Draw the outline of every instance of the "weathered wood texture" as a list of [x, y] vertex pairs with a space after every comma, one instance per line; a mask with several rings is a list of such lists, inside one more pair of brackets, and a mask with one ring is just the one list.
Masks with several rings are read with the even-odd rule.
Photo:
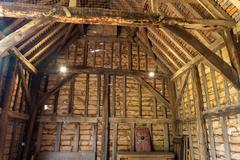
[[[69, 99], [71, 84], [70, 82], [61, 87], [59, 91], [58, 101], [56, 111], [54, 111], [54, 95], [51, 95], [44, 104], [48, 106], [47, 110], [42, 109], [41, 116], [38, 117], [38, 122], [42, 124], [42, 132], [39, 150], [40, 153], [45, 151], [53, 153], [56, 142], [57, 132], [57, 123], [63, 123], [61, 132], [60, 145], [60, 152], [70, 152], [77, 151], [73, 148], [78, 148], [78, 151], [96, 151], [96, 158], [103, 157], [104, 152], [108, 151], [107, 158], [114, 159], [117, 151], [127, 151], [134, 150], [134, 146], [130, 142], [134, 143], [132, 131], [134, 127], [151, 126], [152, 140], [153, 149], [157, 151], [164, 151], [167, 144], [171, 152], [172, 148], [172, 128], [168, 127], [168, 132], [165, 132], [164, 125], [171, 126], [172, 122], [171, 117], [172, 115], [169, 109], [165, 108], [167, 117], [163, 118], [163, 103], [157, 99], [157, 102], [154, 102], [154, 96], [145, 85], [141, 86], [141, 92], [138, 92], [138, 81], [132, 76], [127, 74], [119, 75], [117, 74], [109, 75], [110, 80], [107, 84], [103, 83], [104, 79], [103, 75], [89, 69], [88, 73], [80, 73], [75, 77], [75, 81], [73, 97]], [[105, 42], [105, 52], [101, 51], [94, 54], [90, 51], [104, 47], [98, 42], [88, 41], [88, 58], [84, 63], [89, 67], [105, 67], [107, 72], [111, 67], [120, 70], [118, 52], [121, 51], [121, 66], [123, 70], [128, 70], [129, 64], [128, 60], [129, 56], [128, 47], [129, 43], [121, 43], [121, 50], [119, 43], [114, 43], [112, 46], [111, 42]], [[67, 63], [72, 66], [76, 66], [83, 63], [84, 41], [80, 40], [72, 44], [67, 51], [57, 57], [56, 61], [56, 65]], [[157, 66], [153, 60], [148, 59], [148, 64], [145, 63], [145, 54], [141, 49], [139, 50], [137, 45], [133, 42], [132, 47], [132, 70], [138, 70], [146, 72], [145, 68], [152, 69]], [[162, 94], [162, 82], [164, 78], [159, 78], [154, 81], [145, 76], [144, 80], [158, 92]], [[109, 122], [105, 116], [106, 108], [102, 109], [106, 104], [103, 99], [106, 86], [109, 88]], [[48, 91], [58, 80], [58, 73], [49, 73], [48, 84]], [[71, 99], [73, 105], [72, 113], [69, 115], [67, 106]], [[170, 139], [166, 142], [163, 137], [164, 131]], [[139, 55], [142, 62], [135, 61]], [[164, 95], [166, 100], [168, 97], [168, 90]], [[88, 96], [88, 103], [85, 102], [87, 94]], [[124, 91], [123, 85], [125, 81], [126, 86]], [[79, 138], [75, 137], [79, 131]], [[79, 144], [73, 140], [78, 139]], [[112, 48], [114, 49], [114, 54], [112, 54]], [[105, 135], [105, 140], [101, 138]], [[126, 82], [123, 77], [126, 76]], [[85, 114], [87, 108], [87, 117]], [[105, 148], [107, 143], [109, 147]], [[51, 67], [55, 66], [54, 62]], [[88, 74], [90, 78], [86, 78]], [[79, 124], [79, 128], [75, 127]], [[89, 85], [87, 90], [87, 83]]]
[[[236, 149], [240, 146], [239, 131], [239, 111], [238, 113], [239, 105], [239, 94], [232, 84], [225, 79], [223, 75], [211, 68], [205, 64], [197, 65], [200, 71], [200, 79], [202, 88], [203, 102], [203, 110], [201, 112], [205, 121], [206, 128], [207, 126], [208, 147], [211, 159], [238, 159], [240, 152]], [[197, 120], [190, 120], [196, 116], [197, 112], [195, 108], [196, 104], [196, 99], [193, 95], [196, 89], [193, 87], [194, 81], [191, 76], [189, 77], [188, 86], [183, 94], [183, 98], [178, 107], [179, 117], [179, 124], [180, 132], [185, 135], [189, 136], [190, 143], [190, 147], [191, 159], [196, 159], [200, 158], [200, 147], [198, 143], [200, 139], [199, 134], [197, 131]], [[227, 48], [223, 48], [220, 55], [226, 63], [231, 64], [231, 63]], [[177, 89], [180, 90], [181, 86], [181, 78], [176, 78]]]
[[[59, 6], [55, 6], [53, 9], [51, 6], [47, 6], [30, 4], [24, 4], [24, 5], [16, 3], [6, 2], [1, 2], [0, 5], [2, 8], [1, 12], [1, 16], [11, 17], [16, 18], [27, 18], [32, 19], [36, 18], [43, 17], [51, 18], [52, 21], [56, 21], [60, 22], [82, 24], [95, 24], [116, 25], [131, 26], [140, 27], [138, 26], [146, 27], [153, 26], [158, 27], [164, 25], [177, 25], [188, 28], [193, 29], [204, 29], [202, 30], [211, 29], [218, 29], [231, 28], [235, 26], [235, 22], [230, 20], [202, 19], [194, 19], [188, 18], [188, 19], [169, 17], [164, 17], [158, 14], [154, 14], [148, 13], [148, 14], [137, 12], [133, 12], [129, 13], [122, 10], [113, 10], [97, 8], [93, 10], [86, 8], [66, 8]], [[66, 9], [71, 15], [66, 15]], [[49, 13], [51, 14], [44, 14]]]

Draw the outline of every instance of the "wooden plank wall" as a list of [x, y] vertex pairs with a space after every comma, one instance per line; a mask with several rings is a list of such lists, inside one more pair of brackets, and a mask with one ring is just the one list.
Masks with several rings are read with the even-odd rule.
[[[24, 133], [26, 123], [26, 119], [28, 118], [29, 109], [30, 109], [26, 102], [26, 98], [25, 94], [22, 89], [22, 81], [16, 69], [11, 71], [9, 71], [10, 65], [14, 66], [14, 63], [8, 63], [11, 62], [9, 56], [8, 58], [4, 58], [1, 62], [0, 81], [0, 94], [1, 98], [0, 99], [1, 103], [0, 110], [3, 111], [6, 106], [7, 108], [7, 123], [5, 123], [2, 129], [6, 128], [5, 139], [5, 141], [1, 141], [0, 143], [4, 145], [3, 153], [1, 154], [0, 155], [0, 159], [3, 160], [7, 160], [19, 159], [22, 150], [24, 145], [23, 143]], [[8, 79], [8, 81], [6, 81], [6, 77], [10, 72], [14, 72], [13, 85], [13, 90], [9, 93], [10, 99], [9, 107], [4, 105], [3, 98], [7, 94], [3, 94], [7, 92], [4, 88], [4, 86], [10, 88], [11, 84]], [[24, 76], [25, 76], [27, 85], [28, 85], [30, 79], [30, 75], [27, 71], [23, 70]], [[1, 118], [3, 117], [1, 112], [0, 111]], [[14, 58], [10, 56], [12, 60]]]
[[[87, 73], [87, 74], [82, 73], [77, 75], [73, 80], [62, 87], [56, 94], [51, 96], [45, 104], [47, 109], [42, 108], [41, 113], [38, 118], [39, 126], [38, 128], [39, 132], [37, 142], [39, 142], [37, 152], [61, 152], [68, 151], [72, 152], [85, 151], [96, 151], [96, 159], [103, 157], [102, 140], [103, 134], [106, 134], [102, 127], [104, 114], [103, 109], [103, 104], [104, 79], [104, 75]], [[141, 86], [133, 76], [109, 75], [110, 82], [107, 86], [109, 87], [109, 110], [108, 137], [107, 141], [108, 147], [108, 157], [115, 160], [115, 156], [118, 151], [134, 151], [134, 128], [142, 126], [150, 127], [153, 149], [154, 151], [166, 151], [173, 150], [172, 133], [171, 114], [168, 109], [164, 109], [162, 103], [158, 101], [154, 97], [145, 87]], [[155, 71], [156, 67], [153, 61], [143, 52], [141, 48], [134, 43], [112, 42], [98, 42], [94, 41], [78, 40], [73, 44], [51, 64], [49, 68], [58, 67], [64, 65], [85, 65], [91, 67], [102, 67], [111, 69], [123, 69], [147, 71]], [[164, 77], [159, 79], [144, 79], [163, 95], [167, 98], [169, 94], [165, 91], [166, 85]], [[51, 89], [58, 80], [65, 76], [60, 73], [49, 73], [47, 76], [47, 90]], [[100, 49], [102, 51], [95, 51]]]
[[[239, 116], [240, 100], [239, 92], [225, 79], [224, 79], [222, 75], [211, 68], [205, 63], [198, 64], [198, 68], [200, 75], [204, 104], [204, 110], [202, 113], [206, 122], [205, 123], [207, 129], [209, 150], [211, 159], [215, 160], [218, 159], [235, 160], [239, 159], [240, 155], [239, 149], [240, 145], [240, 127], [239, 129], [240, 120]], [[191, 159], [199, 159], [199, 146], [196, 117], [196, 112], [194, 106], [195, 105], [193, 93], [193, 84], [192, 75], [188, 78], [188, 83], [183, 96], [181, 103], [178, 107], [179, 114], [178, 117], [181, 123], [179, 125], [181, 135], [189, 135], [190, 145], [190, 151], [192, 155]], [[228, 54], [226, 48], [223, 48], [216, 53], [231, 65]], [[181, 80], [183, 78], [179, 78], [176, 82], [178, 90], [180, 88]]]

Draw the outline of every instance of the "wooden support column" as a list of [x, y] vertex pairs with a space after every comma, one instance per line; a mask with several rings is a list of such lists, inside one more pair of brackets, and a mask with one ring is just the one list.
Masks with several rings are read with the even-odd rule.
[[[225, 156], [226, 160], [231, 160], [231, 152], [229, 143], [229, 139], [227, 129], [226, 121], [226, 117], [227, 116], [224, 115], [220, 116], [220, 122], [223, 135], [224, 147], [225, 152]], [[220, 97], [218, 91], [217, 83], [216, 83], [217, 81], [216, 77], [215, 72], [214, 70], [210, 68], [211, 77], [213, 88], [213, 90], [217, 107], [219, 109], [221, 109], [220, 104], [221, 106], [220, 101]]]
[[233, 67], [236, 71], [237, 72], [239, 77], [240, 77], [240, 58], [238, 49], [237, 44], [234, 38], [233, 32], [228, 30], [225, 30], [223, 33], [223, 37], [227, 48], [231, 63]]
[[11, 57], [10, 59], [9, 68], [7, 72], [6, 82], [4, 88], [4, 92], [5, 92], [3, 96], [3, 100], [1, 106], [2, 104], [2, 111], [0, 117], [0, 160], [4, 159], [3, 158], [4, 149], [6, 140], [8, 124], [9, 122], [9, 118], [7, 113], [9, 109], [10, 103], [11, 105], [12, 94], [14, 89], [16, 74], [16, 62], [15, 58]]
[[177, 120], [177, 111], [175, 107], [176, 93], [175, 85], [174, 81], [168, 81], [168, 86], [169, 100], [169, 104], [171, 107], [172, 116], [173, 120], [173, 136], [178, 136], [179, 134], [178, 132], [176, 118]]
[[[164, 123], [164, 151], [168, 152], [169, 150], [169, 130], [168, 126], [169, 127], [167, 123]], [[163, 80], [162, 83], [162, 94], [165, 98], [166, 93], [165, 80]], [[162, 109], [164, 110], [162, 110], [163, 112], [163, 119], [166, 120], [167, 120], [167, 110], [164, 106]]]
[[[206, 121], [208, 126], [209, 135], [210, 143], [210, 151], [212, 160], [216, 160], [216, 152], [215, 147], [214, 136], [213, 127], [212, 120], [211, 118]], [[209, 88], [207, 82], [207, 80], [205, 71], [205, 67], [202, 63], [201, 66], [201, 73], [203, 82], [203, 86], [205, 94], [206, 102], [207, 106], [207, 110], [208, 110], [212, 107], [210, 105]]]
[[207, 139], [207, 132], [205, 124], [206, 124], [202, 114], [203, 108], [203, 98], [201, 84], [199, 73], [197, 66], [194, 66], [193, 70], [192, 68], [193, 84], [195, 101], [195, 107], [197, 122], [197, 130], [199, 141], [198, 139], [199, 145], [199, 151], [200, 159], [209, 160], [208, 144]]
[[110, 79], [109, 75], [104, 75], [104, 79], [103, 92], [103, 107], [102, 124], [102, 144], [101, 148], [102, 154], [102, 160], [107, 160], [108, 158], [108, 147], [109, 131], [109, 109], [110, 105], [109, 94], [109, 85]]

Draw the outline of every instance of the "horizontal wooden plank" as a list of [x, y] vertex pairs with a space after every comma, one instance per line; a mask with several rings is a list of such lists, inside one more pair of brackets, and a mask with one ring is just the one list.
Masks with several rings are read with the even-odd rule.
[[40, 17], [47, 17], [54, 21], [66, 23], [85, 24], [94, 24], [117, 25], [125, 26], [146, 27], [158, 27], [164, 25], [176, 25], [187, 28], [194, 29], [200, 29], [205, 30], [210, 29], [212, 30], [230, 28], [234, 27], [236, 23], [232, 20], [201, 19], [182, 18], [170, 17], [163, 17], [162, 15], [150, 13], [128, 12], [121, 10], [113, 10], [96, 8], [92, 9], [86, 8], [76, 8], [72, 7], [70, 8], [59, 6], [51, 6], [31, 4], [23, 4], [8, 2], [0, 2], [1, 11], [0, 16], [5, 17], [21, 18], [25, 18], [32, 19]]
[[8, 116], [11, 118], [15, 119], [28, 120], [29, 119], [29, 115], [22, 113], [21, 113], [14, 111], [8, 111]]
[[[96, 74], [101, 74], [118, 75], [133, 76], [149, 77], [149, 72], [138, 70], [120, 69], [113, 69], [107, 68], [95, 67], [77, 66], [66, 66], [67, 68], [67, 72], [70, 73], [79, 73]], [[49, 73], [57, 73], [59, 72], [59, 68], [43, 68], [45, 69], [40, 69], [40, 72]], [[160, 73], [155, 73], [155, 77], [158, 78], [169, 78], [169, 76], [168, 74]]]
[[175, 154], [171, 152], [118, 152], [117, 154], [117, 158], [139, 158], [139, 160], [142, 158], [156, 158], [171, 159], [175, 158]]
[[87, 151], [83, 151], [81, 152], [40, 152], [38, 160], [94, 160], [95, 158], [95, 152]]
[[204, 117], [204, 118], [208, 118], [217, 117], [225, 115], [231, 115], [240, 114], [240, 104], [234, 104], [226, 106], [220, 108], [218, 107], [205, 111], [202, 113]]
[[[91, 117], [73, 116], [38, 116], [38, 122], [53, 122], [57, 123], [61, 122], [68, 123], [97, 123], [100, 121], [102, 121], [102, 117]], [[110, 119], [109, 117], [109, 122], [112, 123], [131, 123], [148, 124], [157, 124], [168, 123], [172, 123], [172, 120], [168, 119], [158, 118], [159, 119], [148, 118], [150, 119], [134, 118], [117, 118], [111, 117]]]
[[98, 118], [93, 117], [89, 117], [73, 116], [39, 116], [38, 119], [39, 122], [57, 122], [72, 123], [96, 123], [98, 122]]
[[152, 118], [150, 119], [134, 118], [111, 118], [109, 119], [110, 123], [130, 123], [145, 124], [159, 124], [168, 123], [172, 123], [172, 121], [173, 120], [160, 118], [156, 119]]

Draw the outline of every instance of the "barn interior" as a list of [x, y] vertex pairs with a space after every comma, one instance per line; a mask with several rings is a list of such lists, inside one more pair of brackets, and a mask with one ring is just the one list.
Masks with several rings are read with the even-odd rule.
[[151, 160], [240, 160], [240, 44], [239, 39], [240, 1], [236, 0], [0, 0], [0, 160]]

